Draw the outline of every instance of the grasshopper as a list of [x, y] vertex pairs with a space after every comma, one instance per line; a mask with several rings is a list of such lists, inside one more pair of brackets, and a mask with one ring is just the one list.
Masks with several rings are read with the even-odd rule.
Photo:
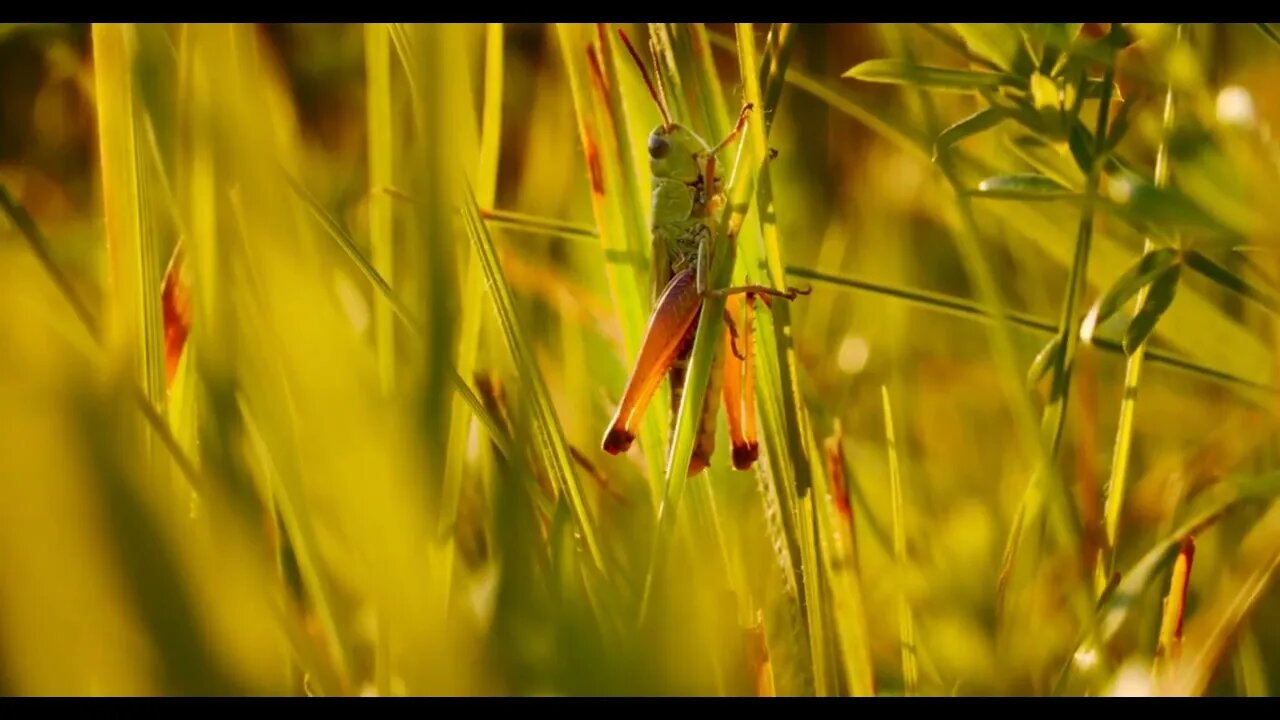
[[[751, 324], [754, 302], [757, 298], [770, 306], [772, 298], [794, 299], [811, 291], [792, 288], [782, 291], [757, 284], [713, 289], [708, 286], [714, 246], [714, 223], [728, 199], [721, 178], [716, 173], [717, 155], [742, 135], [753, 107], [745, 103], [731, 132], [713, 147], [688, 128], [672, 121], [655, 55], [653, 79], [623, 30], [618, 31], [661, 115], [661, 123], [649, 133], [647, 145], [651, 175], [652, 231], [658, 293], [636, 362], [627, 381], [621, 400], [602, 441], [603, 450], [614, 455], [627, 451], [636, 437], [636, 426], [665, 375], [672, 389], [671, 430], [674, 434], [689, 361], [704, 300], [714, 297], [726, 298], [723, 346], [716, 354], [688, 472], [692, 476], [707, 468], [714, 450], [718, 395], [724, 404], [731, 438], [733, 467], [748, 470], [759, 457], [755, 423], [753, 354], [751, 350]], [[742, 335], [733, 317], [740, 311], [742, 319]]]

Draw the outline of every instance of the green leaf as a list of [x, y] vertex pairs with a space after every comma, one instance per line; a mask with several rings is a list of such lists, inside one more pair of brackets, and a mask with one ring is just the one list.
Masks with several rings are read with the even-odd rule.
[[1239, 275], [1197, 251], [1192, 250], [1185, 254], [1186, 263], [1190, 268], [1219, 285], [1254, 301], [1273, 313], [1280, 312], [1280, 302], [1270, 293], [1252, 284]]
[[1208, 490], [1204, 499], [1195, 503], [1196, 509], [1189, 513], [1191, 518], [1156, 544], [1124, 574], [1121, 580], [1099, 605], [1093, 632], [1085, 635], [1059, 679], [1058, 690], [1062, 691], [1065, 680], [1078, 665], [1075, 659], [1093, 655], [1100, 647], [1104, 650], [1141, 606], [1140, 600], [1173, 563], [1185, 538], [1201, 534], [1213, 526], [1229, 512], [1239, 506], [1253, 502], [1273, 500], [1280, 494], [1280, 474], [1274, 474], [1240, 477], [1220, 484]]
[[1073, 122], [1068, 138], [1069, 148], [1078, 168], [1087, 176], [1092, 166], [1093, 158], [1093, 142], [1092, 135], [1077, 117]]
[[1186, 194], [1175, 188], [1160, 188], [1145, 179], [1122, 171], [1119, 178], [1109, 178], [1108, 193], [1111, 202], [1103, 205], [1110, 207], [1140, 228], [1154, 230], [1204, 232], [1217, 235], [1231, 234], [1232, 230], [1219, 222]]
[[603, 567], [603, 557], [579, 476], [575, 473], [562, 427], [544, 378], [520, 322], [510, 286], [507, 281], [491, 237], [483, 220], [472, 188], [468, 182], [462, 193], [464, 222], [474, 250], [483, 270], [490, 298], [508, 349], [520, 374], [524, 389], [532, 403], [534, 426], [537, 432], [537, 440], [548, 471], [559, 491], [565, 494], [574, 523], [592, 562], [598, 568]]
[[1021, 84], [1016, 77], [1007, 74], [918, 65], [911, 64], [895, 58], [866, 60], [847, 71], [843, 76], [869, 82], [920, 86], [941, 90], [964, 92], [974, 92], [981, 88], [1016, 87]]
[[972, 51], [1008, 70], [1013, 70], [1021, 53], [1025, 52], [1022, 36], [1016, 25], [991, 23], [950, 23]]
[[1079, 193], [1070, 190], [1047, 176], [1031, 173], [995, 176], [985, 179], [979, 185], [975, 195], [991, 198], [1036, 200], [1050, 200], [1079, 197]]
[[1077, 187], [1083, 183], [1084, 177], [1074, 162], [1063, 156], [1055, 146], [1039, 135], [1027, 134], [1010, 136], [1007, 143], [1011, 152], [1029, 165], [1038, 173], [1046, 176], [1066, 187]]
[[1107, 147], [1109, 151], [1123, 140], [1129, 130], [1131, 113], [1135, 105], [1140, 104], [1136, 101], [1131, 99], [1122, 103], [1107, 139]]
[[973, 114], [959, 121], [942, 131], [935, 140], [934, 149], [934, 158], [940, 152], [950, 147], [961, 140], [979, 134], [994, 127], [1009, 118], [1009, 113], [1001, 108], [988, 107]]
[[1234, 485], [1230, 491], [1205, 502], [1206, 508], [1151, 549], [1126, 573], [1107, 603], [1102, 607], [1100, 628], [1104, 642], [1108, 642], [1122, 626], [1136, 604], [1136, 600], [1173, 562], [1184, 539], [1202, 532], [1217, 522], [1228, 510], [1242, 502], [1273, 497], [1276, 492], [1275, 482], [1266, 482], [1262, 479], [1250, 479]]
[[1027, 386], [1033, 386], [1041, 380], [1051, 368], [1051, 364], [1061, 352], [1063, 337], [1056, 334], [1037, 354], [1030, 366], [1027, 373]]
[[[285, 173], [284, 178], [294, 192], [358, 269], [387, 302], [394, 313], [411, 332], [416, 341], [423, 342], [425, 333], [423, 324], [397, 295], [384, 278], [362, 252], [345, 228], [331, 215], [320, 204], [294, 176]], [[489, 433], [498, 448], [506, 456], [511, 452], [504, 439], [505, 434], [497, 420], [487, 409], [462, 377], [451, 366], [448, 378], [450, 383]]]
[[1126, 330], [1123, 341], [1123, 347], [1126, 354], [1131, 355], [1144, 343], [1153, 331], [1160, 318], [1173, 302], [1180, 276], [1181, 264], [1174, 264], [1165, 270], [1152, 282], [1148, 293], [1143, 299], [1133, 319]]
[[1026, 27], [1039, 29], [1039, 34], [1047, 44], [1060, 50], [1069, 50], [1073, 41], [1079, 33], [1084, 23], [1028, 23]]
[[1280, 45], [1280, 34], [1267, 23], [1253, 23], [1266, 37], [1276, 44]]
[[1165, 271], [1178, 261], [1178, 252], [1172, 248], [1159, 248], [1146, 254], [1114, 282], [1107, 292], [1100, 297], [1083, 320], [1080, 331], [1082, 341], [1090, 343], [1097, 326], [1111, 317], [1131, 298]]

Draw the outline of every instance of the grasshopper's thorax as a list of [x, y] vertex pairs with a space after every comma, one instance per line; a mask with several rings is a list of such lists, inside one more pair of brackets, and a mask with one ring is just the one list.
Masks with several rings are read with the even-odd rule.
[[690, 261], [707, 231], [709, 208], [719, 188], [718, 178], [710, 179], [704, 177], [711, 149], [699, 136], [684, 126], [674, 123], [669, 126], [659, 125], [650, 133], [647, 148], [649, 156], [653, 190], [653, 232], [665, 247], [671, 268], [679, 267]]

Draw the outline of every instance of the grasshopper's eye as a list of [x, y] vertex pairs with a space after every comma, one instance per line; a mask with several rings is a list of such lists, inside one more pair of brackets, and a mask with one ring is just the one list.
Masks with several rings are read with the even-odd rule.
[[652, 159], [659, 160], [665, 157], [670, 152], [670, 144], [665, 138], [655, 133], [650, 135], [648, 143], [648, 152]]

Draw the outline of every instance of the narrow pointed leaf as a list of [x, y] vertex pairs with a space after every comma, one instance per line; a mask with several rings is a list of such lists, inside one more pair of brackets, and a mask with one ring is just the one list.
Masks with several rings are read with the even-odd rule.
[[935, 141], [934, 148], [934, 155], [964, 139], [981, 133], [993, 128], [1009, 118], [1009, 113], [1001, 108], [993, 107], [987, 107], [957, 122], [941, 132]]
[[1259, 30], [1265, 36], [1273, 42], [1280, 45], [1280, 33], [1270, 26], [1270, 23], [1254, 23]]
[[1188, 267], [1219, 285], [1254, 301], [1273, 313], [1280, 311], [1280, 302], [1270, 293], [1252, 284], [1241, 276], [1206, 256], [1194, 250], [1186, 253], [1185, 258]]
[[1093, 141], [1092, 134], [1077, 117], [1072, 125], [1068, 138], [1068, 143], [1071, 154], [1081, 172], [1088, 176], [1093, 162], [1093, 153], [1092, 149]]
[[1035, 386], [1049, 371], [1052, 363], [1061, 352], [1062, 342], [1062, 335], [1056, 335], [1039, 351], [1030, 366], [1027, 373], [1027, 386]]
[[1171, 248], [1160, 248], [1148, 253], [1117, 279], [1106, 292], [1099, 298], [1086, 316], [1081, 326], [1081, 340], [1090, 343], [1097, 326], [1110, 318], [1129, 300], [1177, 261], [1178, 257], [1177, 251]]
[[918, 86], [940, 90], [960, 92], [974, 92], [982, 88], [1015, 87], [1019, 85], [1018, 79], [1009, 74], [928, 66], [914, 65], [895, 58], [884, 58], [864, 61], [849, 70], [842, 76], [869, 82]]
[[1044, 175], [1027, 173], [996, 176], [985, 179], [979, 185], [975, 195], [988, 198], [1031, 200], [1045, 201], [1078, 197], [1079, 193], [1075, 192]]
[[1123, 341], [1123, 347], [1126, 353], [1132, 355], [1150, 336], [1159, 320], [1172, 303], [1177, 289], [1182, 264], [1174, 264], [1165, 270], [1151, 283], [1149, 292], [1144, 298], [1137, 312], [1126, 330]]

